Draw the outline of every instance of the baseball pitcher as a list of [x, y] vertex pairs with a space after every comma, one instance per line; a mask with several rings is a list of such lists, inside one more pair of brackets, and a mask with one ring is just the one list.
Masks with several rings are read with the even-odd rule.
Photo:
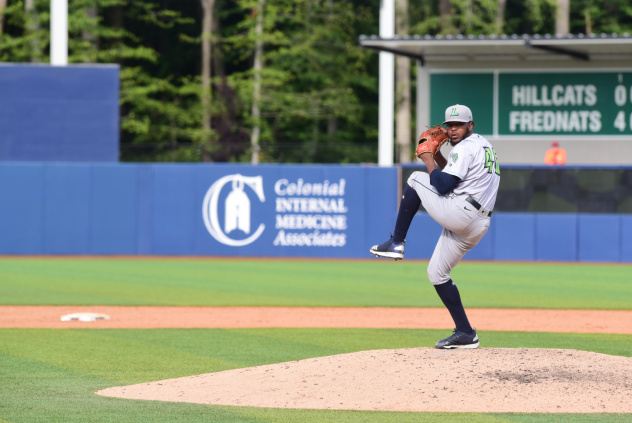
[[[374, 256], [386, 257], [400, 260], [404, 258], [405, 237], [413, 218], [422, 204], [430, 216], [444, 228], [428, 265], [428, 277], [453, 318], [456, 328], [451, 336], [436, 343], [435, 348], [443, 349], [460, 348], [477, 348], [480, 344], [476, 331], [471, 327], [462, 304], [459, 292], [450, 275], [451, 271], [459, 262], [482, 238], [487, 232], [496, 199], [500, 178], [500, 170], [495, 151], [490, 143], [480, 135], [473, 133], [474, 124], [471, 111], [468, 107], [456, 104], [445, 111], [445, 128], [438, 126], [421, 133], [415, 155], [425, 163], [428, 172], [414, 172], [408, 180], [401, 201], [394, 232], [390, 240], [369, 249]], [[448, 140], [453, 148], [447, 160], [439, 150]]]

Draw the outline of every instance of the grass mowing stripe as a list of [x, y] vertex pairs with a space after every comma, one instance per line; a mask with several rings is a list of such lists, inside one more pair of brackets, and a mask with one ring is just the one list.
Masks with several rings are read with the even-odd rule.
[[228, 361], [203, 354], [200, 355], [178, 349], [144, 343], [141, 338], [132, 336], [129, 340], [105, 336], [105, 332], [90, 330], [56, 330], [34, 329], [25, 332], [20, 329], [10, 329], [1, 331], [0, 353], [33, 360], [111, 381], [113, 385], [132, 384], [155, 380], [185, 376], [198, 373], [219, 371], [241, 367], [241, 363]]
[[14, 423], [47, 422], [96, 422], [136, 422], [140, 423], [153, 422], [167, 423], [172, 422], [256, 422], [261, 420], [228, 410], [194, 404], [161, 403], [141, 401], [131, 401], [114, 398], [103, 398], [92, 393], [106, 387], [112, 383], [87, 374], [83, 374], [31, 360], [0, 354], [0, 379], [2, 383], [0, 389], [0, 417]]
[[[0, 303], [7, 305], [173, 305], [258, 306], [391, 306], [438, 307], [442, 306], [426, 276], [427, 263], [415, 262], [366, 261], [350, 262], [328, 261], [303, 261], [135, 260], [101, 259], [76, 260], [72, 259], [6, 259], [0, 259]], [[591, 309], [632, 309], [632, 266], [483, 263], [465, 263], [458, 265], [452, 274], [468, 307]]]
[[[312, 329], [208, 329], [100, 330], [0, 329], [0, 418], [16, 423], [41, 421], [52, 422], [277, 422], [431, 422], [443, 420], [458, 422], [564, 422], [632, 422], [631, 415], [621, 414], [426, 413], [407, 413], [269, 409], [126, 400], [95, 396], [94, 391], [110, 386], [223, 370], [320, 356], [371, 349], [430, 346], [447, 332], [438, 330]], [[632, 356], [632, 335], [616, 335], [480, 332], [484, 346], [566, 348]]]

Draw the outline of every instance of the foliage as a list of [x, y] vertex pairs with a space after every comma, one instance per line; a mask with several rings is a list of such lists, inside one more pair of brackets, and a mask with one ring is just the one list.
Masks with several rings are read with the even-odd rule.
[[451, 15], [448, 24], [443, 23], [439, 15], [436, 1], [426, 0], [422, 0], [417, 4], [411, 5], [414, 14], [411, 18], [411, 32], [415, 34], [434, 34], [432, 35], [461, 34], [470, 35], [489, 34], [493, 33], [495, 29], [495, 24], [494, 20], [497, 8], [497, 0], [451, 0]]
[[580, 33], [590, 32], [595, 33], [614, 33], [621, 34], [627, 32], [632, 34], [632, 3], [627, 0], [584, 0], [582, 1], [571, 2], [571, 27], [573, 31]]
[[[268, 160], [301, 161], [315, 161], [319, 142], [325, 141], [330, 143], [353, 142], [366, 132], [367, 126], [362, 124], [362, 107], [355, 89], [371, 89], [376, 79], [367, 74], [365, 57], [369, 54], [358, 47], [354, 26], [357, 22], [371, 19], [366, 8], [354, 9], [352, 4], [345, 1], [311, 0], [277, 0], [267, 2], [264, 11], [264, 68], [262, 74], [262, 141], [271, 145], [263, 152]], [[255, 47], [254, 23], [257, 13], [255, 0], [243, 0], [237, 3], [247, 17], [235, 29], [235, 33], [225, 38], [225, 45], [238, 53], [241, 60], [248, 59]], [[229, 80], [244, 104], [252, 104], [252, 70], [248, 70], [231, 74]], [[306, 147], [289, 157], [279, 156], [274, 144], [300, 141]], [[248, 108], [243, 108], [244, 118], [248, 125], [252, 126]], [[328, 123], [330, 133], [323, 134]]]
[[[256, 11], [258, 0], [216, 0], [213, 44], [212, 159], [219, 161], [249, 161], [249, 134], [255, 122], [262, 127], [263, 161], [286, 162], [375, 162], [377, 158], [377, 55], [357, 47], [358, 35], [378, 33], [379, 0], [266, 0], [263, 11]], [[69, 0], [69, 60], [73, 63], [118, 63], [121, 67], [121, 136], [123, 160], [148, 161], [201, 161], [202, 120], [200, 70], [201, 5], [199, 1], [157, 0]], [[0, 36], [0, 62], [48, 62], [50, 0], [35, 0], [34, 12], [25, 11], [24, 0], [8, 0], [5, 16], [5, 31]], [[410, 34], [453, 34], [474, 35], [495, 33], [496, 0], [451, 0], [451, 14], [439, 17], [438, 0], [418, 0], [409, 4]], [[628, 0], [579, 0], [571, 2], [571, 32], [617, 33], [632, 32], [632, 6]], [[507, 0], [503, 33], [554, 33], [556, 0]], [[254, 26], [258, 12], [264, 15], [264, 66], [262, 74], [262, 117], [260, 122], [253, 121], [251, 114], [253, 83], [252, 63], [255, 43]]]

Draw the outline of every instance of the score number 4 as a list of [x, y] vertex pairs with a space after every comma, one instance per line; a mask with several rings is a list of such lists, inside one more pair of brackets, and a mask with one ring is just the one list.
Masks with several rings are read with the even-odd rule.
[[[620, 131], [623, 132], [626, 128], [626, 124], [625, 115], [624, 111], [619, 111], [615, 119], [614, 123], [614, 127]], [[630, 126], [632, 129], [632, 114], [630, 114]]]

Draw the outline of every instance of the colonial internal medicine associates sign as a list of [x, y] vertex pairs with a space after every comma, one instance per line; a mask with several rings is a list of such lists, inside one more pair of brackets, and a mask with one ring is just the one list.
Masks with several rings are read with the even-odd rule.
[[[509, 136], [521, 135], [538, 136], [559, 136], [632, 135], [632, 72], [542, 72], [471, 74], [465, 73], [432, 75], [431, 84], [436, 81], [436, 86], [432, 86], [432, 106], [441, 109], [439, 103], [454, 103], [452, 94], [471, 107], [480, 133], [488, 135]], [[456, 87], [471, 87], [471, 93], [464, 96], [449, 86], [448, 78], [452, 78]], [[439, 99], [435, 94], [440, 90], [445, 93]]]
[[216, 165], [186, 167], [178, 166], [166, 167], [156, 178], [163, 188], [152, 201], [162, 213], [151, 221], [152, 227], [159, 228], [159, 234], [152, 239], [157, 253], [168, 254], [255, 256], [367, 257], [369, 247], [390, 232], [397, 210], [397, 173], [395, 169], [369, 166], [263, 165]]
[[[345, 205], [345, 193], [346, 181], [343, 177], [337, 181], [325, 180], [321, 182], [310, 183], [301, 178], [291, 182], [287, 177], [276, 180], [274, 187], [276, 216], [274, 230], [278, 231], [272, 244], [276, 246], [323, 247], [342, 247], [346, 244], [347, 216], [348, 209]], [[211, 186], [204, 197], [202, 212], [205, 225], [209, 233], [222, 244], [234, 247], [239, 247], [251, 244], [257, 240], [266, 228], [265, 223], [260, 223], [255, 230], [251, 230], [252, 212], [250, 199], [245, 190], [246, 186], [250, 187], [257, 200], [265, 202], [262, 176], [249, 177], [238, 174], [223, 176]], [[225, 198], [222, 208], [219, 199], [223, 188], [230, 183], [232, 189]], [[242, 239], [236, 239], [229, 235], [233, 232], [242, 234]], [[218, 217], [223, 209], [223, 225]]]

